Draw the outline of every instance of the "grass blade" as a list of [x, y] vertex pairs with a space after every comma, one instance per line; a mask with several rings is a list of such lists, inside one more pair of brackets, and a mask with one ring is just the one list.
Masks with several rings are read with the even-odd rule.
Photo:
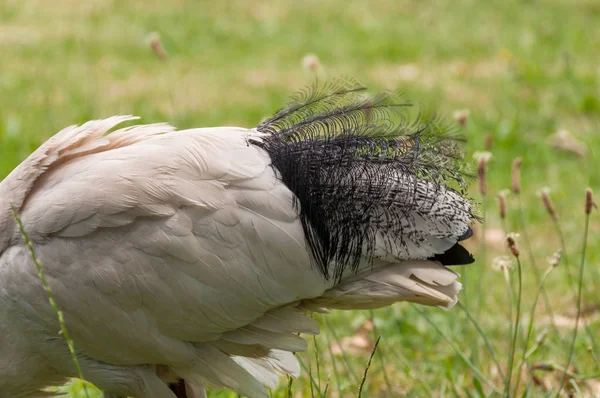
[[328, 331], [333, 335], [335, 341], [341, 350], [343, 361], [348, 371], [351, 375], [356, 385], [359, 381], [352, 365], [349, 359], [347, 354], [343, 348], [343, 345], [336, 332], [332, 326], [328, 318], [325, 318]]
[[[50, 304], [57, 316], [61, 329], [61, 333], [67, 344], [79, 379], [84, 380], [83, 374], [76, 354], [73, 340], [71, 338], [66, 325], [62, 311], [58, 307], [54, 294], [47, 281], [42, 265], [38, 260], [35, 251], [35, 249], [14, 206], [11, 203], [11, 209], [13, 217], [17, 223], [24, 242], [29, 251], [32, 260], [36, 267], [39, 278], [47, 294]], [[83, 382], [83, 386], [86, 397], [89, 398], [87, 387]]]
[[477, 368], [468, 357], [449, 336], [446, 335], [427, 315], [424, 310], [417, 306], [413, 306], [436, 331], [449, 343], [454, 350], [469, 367], [480, 380], [486, 384], [491, 388], [498, 394], [502, 394], [502, 391]]
[[469, 311], [462, 303], [458, 302], [458, 306], [464, 311], [470, 321], [474, 326], [484, 341], [489, 352], [494, 362], [497, 367], [501, 377], [504, 382], [506, 382], [506, 377], [503, 371], [494, 348], [487, 336], [479, 324], [470, 313]]

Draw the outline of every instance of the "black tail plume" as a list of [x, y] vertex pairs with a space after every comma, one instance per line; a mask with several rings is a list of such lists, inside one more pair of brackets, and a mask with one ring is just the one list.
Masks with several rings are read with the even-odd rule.
[[[425, 214], [433, 208], [437, 199], [434, 191], [452, 190], [464, 195], [465, 175], [462, 170], [461, 138], [449, 133], [435, 116], [428, 118], [421, 113], [411, 117], [410, 109], [412, 105], [397, 94], [386, 92], [368, 96], [365, 87], [354, 80], [339, 79], [322, 86], [317, 84], [299, 93], [291, 103], [257, 126], [257, 130], [269, 135], [254, 143], [267, 151], [275, 168], [288, 188], [295, 194], [308, 245], [319, 268], [326, 278], [331, 278], [330, 264], [335, 263], [333, 277], [340, 278], [345, 268], [357, 269], [362, 257], [371, 258], [377, 234], [383, 232], [387, 238], [397, 243], [411, 234], [411, 225], [415, 224], [413, 213]], [[471, 218], [470, 206], [465, 206], [466, 217]]]

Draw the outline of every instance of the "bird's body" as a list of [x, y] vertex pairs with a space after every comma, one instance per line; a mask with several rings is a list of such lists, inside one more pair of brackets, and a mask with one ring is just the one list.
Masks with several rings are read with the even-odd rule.
[[[320, 139], [301, 126], [320, 126], [317, 117], [342, 108], [344, 116], [352, 114], [339, 103], [302, 114], [308, 100], [291, 106], [255, 129], [224, 127], [175, 131], [167, 125], [135, 126], [107, 133], [129, 117], [115, 117], [65, 129], [44, 144], [0, 184], [0, 398], [39, 396], [41, 388], [59, 384], [77, 373], [36, 268], [11, 213], [11, 206], [17, 209], [73, 338], [84, 377], [112, 396], [144, 398], [176, 397], [173, 385], [184, 384], [187, 397], [202, 397], [205, 385], [224, 386], [251, 397], [267, 396], [263, 387], [276, 387], [278, 375], [300, 373], [293, 352], [303, 351], [307, 344], [297, 333], [318, 334], [319, 326], [308, 313], [328, 309], [378, 308], [401, 300], [451, 308], [460, 288], [456, 273], [445, 267], [444, 253], [457, 263], [467, 263], [457, 241], [468, 232], [472, 216], [469, 203], [456, 192], [417, 170], [419, 158], [394, 169], [400, 159], [407, 159], [417, 147], [417, 141], [384, 149], [381, 144], [406, 140], [407, 135], [383, 136], [376, 147], [361, 140], [374, 134], [356, 131], [357, 142], [347, 130], [332, 131], [327, 123]], [[345, 88], [338, 95], [346, 100], [356, 90]], [[357, 110], [371, 109], [366, 101]]]

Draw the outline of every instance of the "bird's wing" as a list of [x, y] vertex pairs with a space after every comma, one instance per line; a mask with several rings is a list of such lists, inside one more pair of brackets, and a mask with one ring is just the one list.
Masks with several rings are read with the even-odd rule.
[[116, 116], [102, 120], [89, 121], [81, 126], [70, 126], [60, 131], [44, 143], [30, 155], [4, 179], [0, 185], [0, 223], [3, 227], [0, 233], [0, 254], [7, 246], [14, 235], [18, 235], [15, 224], [12, 220], [12, 209], [19, 211], [39, 180], [46, 172], [59, 164], [79, 156], [107, 150], [122, 145], [129, 145], [150, 135], [172, 131], [175, 129], [167, 124], [157, 124], [138, 129], [136, 134], [125, 129], [109, 139], [103, 136], [118, 124], [138, 118], [131, 116]]
[[[203, 129], [164, 133], [164, 126], [121, 130], [80, 144], [63, 159], [59, 159], [38, 176], [20, 208], [21, 217], [78, 347], [95, 359], [118, 364], [159, 363], [181, 365], [194, 360], [197, 352], [192, 343], [218, 340], [225, 334], [225, 341], [241, 344], [270, 341], [271, 348], [298, 349], [298, 340], [271, 330], [266, 312], [302, 298], [319, 296], [326, 290], [328, 282], [312, 266], [305, 245], [302, 227], [292, 203], [292, 194], [276, 177], [267, 154], [261, 149], [247, 143], [248, 130], [232, 128]], [[48, 325], [49, 330], [57, 330], [56, 321], [24, 246], [15, 236], [14, 243], [3, 252], [0, 261], [22, 264], [11, 268], [8, 285], [22, 304], [17, 304], [31, 318]], [[229, 332], [257, 321], [265, 324], [235, 332]]]

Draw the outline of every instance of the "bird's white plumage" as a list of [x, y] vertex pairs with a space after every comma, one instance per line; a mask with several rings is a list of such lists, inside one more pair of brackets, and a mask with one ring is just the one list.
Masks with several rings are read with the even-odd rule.
[[[398, 263], [405, 256], [398, 250], [380, 245], [385, 254], [372, 270], [366, 263], [356, 276], [346, 276], [337, 287], [313, 266], [292, 193], [278, 178], [267, 153], [248, 141], [262, 136], [257, 131], [238, 128], [209, 128], [175, 132], [167, 125], [129, 127], [105, 135], [111, 128], [131, 117], [116, 117], [65, 129], [43, 145], [0, 184], [0, 382], [0, 397], [28, 397], [45, 385], [58, 383], [75, 372], [63, 339], [55, 333], [59, 327], [28, 252], [11, 217], [10, 204], [17, 209], [33, 243], [80, 354], [84, 376], [109, 393], [148, 398], [173, 397], [155, 366], [165, 366], [173, 376], [185, 379], [193, 396], [203, 395], [202, 384], [225, 386], [252, 397], [266, 396], [263, 386], [274, 387], [279, 373], [298, 374], [300, 368], [291, 352], [304, 350], [306, 342], [294, 333], [318, 333], [318, 324], [300, 311], [327, 308], [373, 308], [403, 299], [432, 305], [451, 306], [460, 287], [455, 273], [431, 261]], [[456, 242], [446, 236], [433, 242], [421, 257], [442, 251]], [[38, 386], [12, 372], [11, 368], [37, 375]], [[466, 231], [467, 219], [446, 227]], [[424, 229], [431, 231], [432, 220], [423, 218]]]

